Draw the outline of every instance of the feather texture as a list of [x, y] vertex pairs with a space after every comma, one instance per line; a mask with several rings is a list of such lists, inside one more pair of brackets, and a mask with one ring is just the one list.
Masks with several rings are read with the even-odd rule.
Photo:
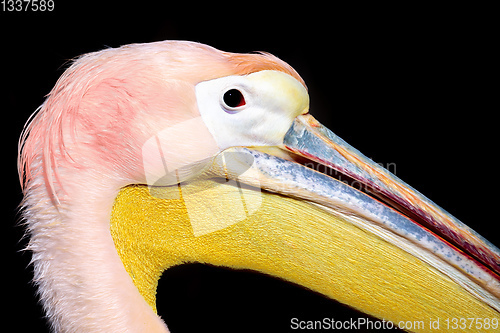
[[33, 253], [34, 280], [38, 287], [38, 294], [54, 331], [69, 332], [129, 331], [146, 332], [165, 331], [166, 327], [147, 304], [129, 278], [117, 253], [110, 232], [110, 219], [113, 203], [119, 190], [125, 185], [145, 182], [141, 151], [143, 144], [159, 130], [185, 120], [199, 117], [194, 90], [195, 83], [223, 76], [247, 74], [265, 69], [279, 70], [291, 75], [303, 82], [290, 66], [270, 54], [236, 54], [223, 52], [202, 44], [180, 41], [165, 41], [148, 44], [134, 44], [87, 54], [77, 58], [62, 75], [44, 102], [26, 124], [19, 142], [18, 170], [23, 193], [22, 214], [30, 240], [28, 247]]
[[[248, 54], [238, 54], [223, 52], [209, 46], [192, 42], [176, 41], [166, 41], [146, 44], [134, 44], [87, 54], [77, 58], [59, 79], [45, 101], [30, 119], [26, 125], [19, 142], [18, 170], [23, 190], [28, 189], [32, 178], [43, 177], [50, 196], [57, 203], [62, 184], [57, 168], [62, 164], [73, 164], [72, 167], [79, 167], [75, 150], [84, 150], [75, 144], [86, 136], [92, 136], [84, 156], [79, 156], [79, 161], [91, 159], [90, 167], [102, 162], [101, 157], [107, 157], [130, 140], [138, 138], [123, 138], [134, 133], [126, 133], [136, 119], [134, 117], [138, 113], [151, 112], [164, 112], [166, 117], [175, 117], [179, 107], [185, 100], [194, 97], [189, 95], [190, 91], [178, 91], [175, 87], [176, 82], [183, 82], [193, 86], [199, 82], [230, 75], [244, 75], [263, 70], [277, 70], [289, 74], [306, 85], [294, 69], [283, 61], [268, 53]], [[110, 162], [114, 168], [125, 161], [113, 159]], [[35, 167], [33, 161], [39, 158], [43, 162]], [[133, 160], [127, 162], [134, 163], [139, 161]]]

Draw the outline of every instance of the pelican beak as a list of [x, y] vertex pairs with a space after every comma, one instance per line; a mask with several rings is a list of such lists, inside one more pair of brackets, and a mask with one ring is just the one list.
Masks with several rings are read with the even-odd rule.
[[445, 322], [451, 318], [488, 318], [490, 323], [497, 323], [500, 318], [500, 285], [497, 273], [498, 249], [412, 188], [350, 146], [306, 113], [294, 118], [280, 145], [261, 147], [234, 147], [226, 149], [214, 158], [210, 169], [195, 178], [174, 186], [159, 187], [133, 186], [124, 188], [115, 201], [111, 221], [111, 234], [126, 269], [146, 302], [156, 309], [156, 289], [161, 273], [170, 267], [188, 262], [198, 262], [240, 269], [249, 269], [278, 277], [310, 289], [378, 318], [401, 324], [418, 322], [419, 327], [429, 327], [429, 320]]
[[431, 266], [452, 279], [463, 288], [495, 309], [500, 311], [500, 282], [498, 274], [500, 266], [500, 251], [488, 241], [445, 211], [407, 184], [348, 144], [314, 119], [311, 115], [306, 113], [298, 116], [284, 137], [283, 144], [278, 147], [231, 148], [225, 151], [224, 170], [226, 176], [267, 191], [307, 201], [336, 216], [394, 245]]
[[[490, 272], [500, 273], [500, 251], [488, 241], [410, 186], [348, 144], [314, 119], [310, 114], [298, 116], [284, 138], [283, 148], [308, 160], [325, 166], [340, 174], [345, 183], [350, 184], [355, 188], [384, 203], [412, 223], [400, 230], [396, 227], [394, 231], [404, 237], [417, 239], [417, 229], [411, 228], [412, 224], [427, 228], [426, 233], [437, 235], [464, 252], [469, 254], [476, 261], [489, 268]], [[456, 265], [463, 270], [468, 270], [462, 265]], [[309, 163], [313, 168], [317, 164]], [[379, 213], [379, 218], [383, 220]]]
[[[258, 100], [263, 106], [272, 105], [272, 121], [264, 122], [253, 118], [253, 124], [259, 124], [250, 135], [240, 136], [245, 129], [231, 117], [214, 117], [218, 121], [208, 122], [215, 133], [222, 133], [217, 142], [223, 151], [196, 165], [196, 175], [172, 186], [156, 187], [137, 186], [124, 188], [115, 201], [111, 221], [111, 234], [126, 269], [145, 300], [155, 309], [157, 282], [163, 271], [169, 267], [188, 262], [198, 262], [240, 269], [250, 269], [281, 278], [313, 290], [376, 317], [398, 322], [439, 320], [452, 322], [450, 318], [488, 318], [497, 323], [500, 318], [500, 250], [408, 185], [349, 145], [315, 120], [308, 112], [309, 98], [304, 87], [293, 78], [271, 71], [263, 71], [248, 75], [245, 82], [259, 91]], [[206, 89], [221, 89], [218, 85], [207, 81], [196, 87]], [[212, 93], [206, 93], [204, 106], [210, 106], [211, 101], [218, 106], [220, 101], [211, 99]]]

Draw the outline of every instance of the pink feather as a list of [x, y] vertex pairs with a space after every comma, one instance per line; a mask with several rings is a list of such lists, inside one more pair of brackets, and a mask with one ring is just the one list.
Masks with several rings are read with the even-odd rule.
[[147, 109], [166, 110], [166, 117], [174, 117], [172, 111], [181, 100], [189, 97], [177, 96], [172, 99], [167, 83], [181, 80], [193, 86], [199, 82], [229, 75], [243, 75], [263, 70], [279, 70], [293, 76], [305, 85], [303, 81], [293, 68], [281, 60], [268, 53], [248, 54], [238, 54], [223, 52], [209, 46], [192, 42], [166, 41], [154, 43], [129, 45], [87, 54], [77, 58], [59, 79], [47, 98], [27, 124], [20, 139], [18, 165], [20, 181], [25, 194], [34, 178], [43, 177], [47, 193], [54, 203], [59, 203], [58, 195], [63, 189], [58, 169], [63, 164], [77, 168], [86, 167], [90, 161], [92, 166], [110, 164], [108, 167], [121, 168], [128, 163], [140, 163], [135, 149], [140, 143], [136, 133], [131, 133], [135, 115]]

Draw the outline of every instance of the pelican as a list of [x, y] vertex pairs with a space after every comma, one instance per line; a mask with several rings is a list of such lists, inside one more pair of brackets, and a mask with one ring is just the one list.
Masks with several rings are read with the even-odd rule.
[[160, 275], [171, 266], [195, 262], [240, 269], [251, 269], [295, 283], [409, 331], [428, 331], [437, 323], [441, 331], [477, 330], [496, 331], [500, 317], [500, 250], [407, 184], [356, 150], [314, 119], [309, 112], [309, 98], [305, 82], [291, 66], [269, 53], [239, 54], [224, 52], [203, 44], [184, 41], [165, 41], [110, 48], [78, 57], [62, 75], [42, 105], [27, 123], [19, 142], [18, 168], [23, 191], [22, 214], [27, 230], [37, 291], [48, 320], [54, 332], [169, 332], [165, 323], [156, 313], [156, 291]]

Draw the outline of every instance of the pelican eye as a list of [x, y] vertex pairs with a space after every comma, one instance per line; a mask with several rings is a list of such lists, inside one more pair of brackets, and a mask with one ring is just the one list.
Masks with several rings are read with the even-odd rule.
[[233, 88], [231, 89], [230, 89], [224, 93], [223, 98], [224, 106], [228, 108], [231, 112], [232, 110], [243, 106], [247, 104], [246, 103], [245, 99], [241, 91]]

